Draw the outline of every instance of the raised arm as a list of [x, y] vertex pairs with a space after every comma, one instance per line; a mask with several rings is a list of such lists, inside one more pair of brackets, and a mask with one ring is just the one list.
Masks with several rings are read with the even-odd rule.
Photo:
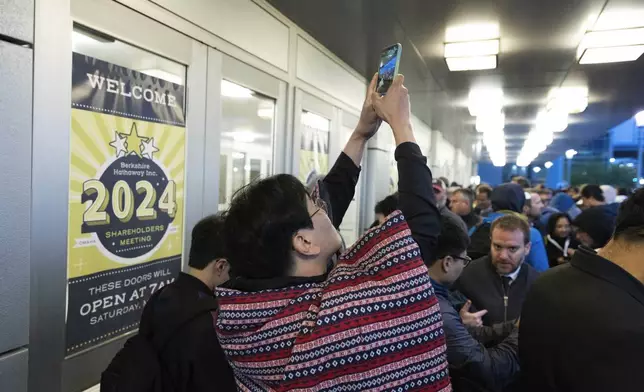
[[434, 260], [434, 254], [440, 230], [440, 215], [437, 208], [432, 187], [432, 174], [426, 164], [426, 160], [416, 142], [411, 125], [409, 97], [407, 89], [403, 86], [404, 80], [403, 75], [398, 75], [392, 84], [386, 96], [380, 97], [377, 93], [373, 93], [372, 100], [379, 116], [391, 126], [397, 146], [395, 154], [397, 162], [399, 177], [398, 191], [399, 195], [399, 206], [406, 218], [414, 238], [420, 247], [424, 260]]
[[376, 133], [382, 121], [377, 115], [373, 108], [371, 91], [375, 91], [377, 80], [377, 74], [375, 74], [370, 83], [358, 124], [349, 139], [343, 151], [336, 161], [333, 167], [325, 177], [321, 185], [320, 194], [330, 206], [331, 217], [335, 228], [339, 227], [348, 207], [353, 199], [359, 176], [361, 163], [367, 143], [372, 136]]

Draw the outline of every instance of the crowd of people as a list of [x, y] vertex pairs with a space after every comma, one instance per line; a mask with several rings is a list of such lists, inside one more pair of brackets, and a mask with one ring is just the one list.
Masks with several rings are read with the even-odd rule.
[[[556, 191], [532, 186], [523, 177], [495, 187], [487, 185], [465, 188], [433, 176], [415, 139], [411, 123], [409, 96], [402, 76], [397, 77], [384, 97], [376, 93], [374, 76], [356, 129], [332, 169], [309, 189], [293, 176], [281, 174], [252, 183], [236, 194], [228, 211], [204, 219], [193, 229], [188, 271], [147, 301], [137, 343], [126, 346], [106, 372], [101, 386], [102, 391], [318, 391], [642, 391], [644, 357], [644, 188], [620, 200], [614, 188], [605, 186], [562, 187]], [[399, 175], [398, 192], [376, 203], [374, 224], [356, 243], [345, 248], [338, 229], [353, 197], [366, 145], [384, 120], [390, 125], [397, 146], [395, 153]], [[144, 340], [158, 356], [160, 376], [146, 379], [158, 389], [127, 389], [125, 371], [114, 363], [123, 363]]]

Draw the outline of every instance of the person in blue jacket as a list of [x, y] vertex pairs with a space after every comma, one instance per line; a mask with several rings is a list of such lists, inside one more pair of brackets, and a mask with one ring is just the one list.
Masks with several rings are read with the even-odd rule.
[[[525, 194], [523, 189], [520, 185], [512, 183], [506, 183], [495, 188], [492, 193], [491, 198], [492, 208], [493, 212], [483, 219], [481, 225], [470, 230], [470, 237], [473, 237], [483, 224], [489, 227], [493, 221], [502, 216], [509, 214], [515, 214], [520, 215], [527, 219], [527, 217], [521, 215], [525, 201]], [[548, 259], [542, 235], [537, 229], [532, 227], [530, 230], [530, 235], [532, 243], [531, 249], [525, 260], [530, 265], [539, 272], [546, 271], [549, 267]]]
[[[581, 213], [581, 209], [577, 206], [573, 198], [566, 193], [560, 192], [555, 195], [551, 201], [549, 207], [545, 208], [542, 213], [540, 220], [543, 226], [547, 227], [549, 218], [555, 213], [565, 213], [573, 220]], [[549, 233], [544, 233], [545, 235]]]

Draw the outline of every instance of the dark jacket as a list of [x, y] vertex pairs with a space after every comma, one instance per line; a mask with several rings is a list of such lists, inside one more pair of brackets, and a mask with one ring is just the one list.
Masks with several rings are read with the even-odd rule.
[[504, 290], [502, 280], [492, 264], [489, 255], [471, 263], [463, 272], [453, 287], [462, 293], [469, 299], [477, 310], [487, 310], [488, 312], [483, 318], [484, 324], [489, 326], [495, 324], [518, 319], [521, 313], [521, 309], [526, 295], [532, 284], [538, 276], [538, 272], [528, 264], [524, 262], [516, 279], [510, 286], [508, 296], [507, 310], [504, 301]]
[[[566, 239], [551, 237], [552, 241], [546, 237], [544, 241], [546, 245], [546, 250], [548, 257], [550, 268], [555, 267], [559, 265], [559, 258], [563, 257], [565, 262], [570, 261], [570, 256], [564, 255], [562, 250], [559, 248], [565, 249], [565, 245]], [[574, 250], [579, 246], [579, 242], [575, 238], [569, 237], [569, 242], [568, 249]], [[554, 241], [560, 246], [558, 247], [551, 242]]]
[[[204, 313], [180, 329], [167, 344], [160, 356], [163, 369], [169, 379], [173, 381], [174, 391], [181, 392], [218, 391], [237, 391], [233, 374], [224, 355], [217, 338], [211, 313]], [[189, 274], [181, 273], [177, 280], [152, 297], [145, 307], [142, 315], [139, 333], [149, 336], [156, 334], [163, 334], [176, 328], [179, 317], [188, 304], [203, 300], [214, 299], [214, 293], [202, 282]]]
[[461, 216], [461, 218], [466, 225], [468, 230], [477, 225], [481, 222], [479, 215], [477, 215], [473, 209], [470, 213], [464, 216]]
[[504, 387], [512, 382], [519, 370], [518, 353], [518, 329], [511, 324], [500, 325], [495, 328], [479, 328], [470, 332], [462, 322], [459, 314], [452, 304], [448, 289], [442, 285], [432, 280], [432, 284], [439, 301], [440, 310], [443, 320], [443, 326], [447, 341], [447, 354], [454, 390], [458, 392], [481, 391], [479, 390], [500, 391]]
[[576, 392], [609, 391], [630, 392], [643, 391], [644, 382], [644, 285], [623, 269], [589, 249], [580, 246], [569, 264], [557, 267], [543, 274], [535, 283], [525, 301], [520, 326], [520, 354], [525, 392]]

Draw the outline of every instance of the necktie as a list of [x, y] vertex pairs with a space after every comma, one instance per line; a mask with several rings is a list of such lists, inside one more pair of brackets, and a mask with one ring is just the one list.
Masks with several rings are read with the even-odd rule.
[[510, 277], [506, 276], [502, 276], [502, 283], [504, 291], [505, 294], [509, 293], [509, 290], [512, 279]]

